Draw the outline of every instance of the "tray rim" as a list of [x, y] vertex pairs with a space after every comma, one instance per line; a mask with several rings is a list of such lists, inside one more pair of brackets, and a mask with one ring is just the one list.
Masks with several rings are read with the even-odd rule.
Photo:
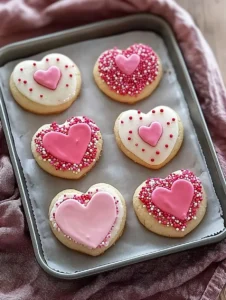
[[[136, 263], [169, 254], [176, 252], [182, 251], [220, 241], [226, 237], [226, 228], [222, 231], [215, 235], [183, 244], [170, 247], [147, 254], [138, 255], [138, 256], [124, 260], [121, 260], [89, 269], [72, 273], [67, 273], [58, 271], [48, 266], [45, 260], [39, 239], [39, 235], [36, 226], [35, 220], [32, 215], [33, 214], [32, 209], [28, 195], [26, 191], [26, 185], [23, 184], [24, 177], [22, 169], [16, 150], [13, 137], [10, 128], [10, 124], [6, 107], [3, 98], [2, 92], [0, 89], [0, 113], [2, 124], [6, 139], [11, 161], [13, 166], [19, 189], [23, 206], [25, 213], [36, 258], [40, 266], [49, 274], [55, 277], [63, 279], [76, 279], [121, 267], [134, 263]], [[68, 35], [72, 35], [83, 30], [98, 29], [106, 24], [114, 26], [116, 24], [121, 21], [138, 21], [142, 18], [146, 18], [151, 21], [159, 22], [168, 32], [171, 37], [175, 50], [184, 72], [189, 90], [197, 105], [203, 126], [203, 129], [216, 167], [221, 180], [222, 186], [226, 194], [226, 184], [223, 173], [216, 155], [212, 141], [203, 115], [189, 74], [179, 47], [172, 30], [168, 23], [163, 19], [157, 16], [150, 14], [137, 14], [124, 17], [102, 21], [46, 35], [10, 44], [1, 48], [0, 51], [0, 68], [4, 63], [4, 56], [8, 51], [12, 51], [16, 48], [22, 49], [27, 46], [41, 41], [44, 42], [51, 38], [58, 40], [66, 34]]]

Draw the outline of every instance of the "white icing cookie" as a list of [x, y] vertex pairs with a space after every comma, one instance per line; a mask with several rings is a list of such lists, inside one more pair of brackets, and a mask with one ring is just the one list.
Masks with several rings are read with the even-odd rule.
[[176, 155], [180, 148], [183, 140], [183, 126], [179, 117], [175, 111], [168, 107], [164, 106], [160, 106], [151, 110], [149, 113], [145, 114], [138, 110], [129, 110], [124, 112], [117, 118], [114, 129], [117, 143], [121, 150], [129, 157], [136, 162], [152, 169], [159, 169], [171, 160]]
[[81, 86], [81, 76], [78, 68], [71, 59], [61, 54], [48, 54], [40, 61], [29, 60], [21, 62], [15, 67], [10, 79], [10, 88], [14, 98], [25, 109], [35, 113], [46, 114], [60, 112], [68, 108], [78, 96]]
[[122, 234], [124, 229], [126, 217], [126, 204], [124, 199], [118, 190], [111, 186], [103, 183], [99, 183], [89, 188], [89, 189], [85, 194], [76, 190], [65, 190], [56, 195], [50, 206], [49, 213], [50, 226], [56, 238], [66, 246], [74, 250], [94, 256], [100, 255], [113, 245], [118, 240]]

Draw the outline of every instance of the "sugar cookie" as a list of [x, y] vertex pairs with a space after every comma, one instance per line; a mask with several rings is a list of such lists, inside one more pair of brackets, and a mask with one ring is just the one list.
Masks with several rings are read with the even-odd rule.
[[49, 217], [51, 229], [58, 240], [66, 246], [74, 250], [94, 256], [102, 254], [116, 242], [121, 236], [125, 227], [126, 215], [126, 204], [124, 198], [117, 189], [107, 184], [100, 183], [93, 186], [85, 193], [83, 193], [73, 189], [65, 190], [56, 195], [52, 201], [49, 210]]
[[33, 155], [39, 166], [47, 172], [55, 176], [70, 179], [77, 179], [81, 177], [91, 170], [100, 156], [103, 142], [100, 130], [92, 120], [84, 116], [82, 117], [73, 117], [67, 120], [62, 126], [55, 123], [45, 125], [38, 129], [38, 131], [33, 136], [31, 144], [31, 148]]
[[151, 47], [141, 44], [135, 44], [124, 50], [122, 50], [115, 48], [108, 50], [101, 54], [94, 66], [93, 74], [97, 85], [106, 95], [115, 100], [121, 102], [133, 104], [149, 96], [155, 90], [159, 83], [162, 76], [162, 66], [158, 56]]
[[183, 237], [196, 228], [202, 220], [206, 212], [207, 202], [205, 191], [200, 179], [192, 172], [188, 170], [180, 170], [170, 174], [170, 175], [164, 179], [158, 178], [151, 178], [142, 183], [137, 189], [133, 197], [133, 206], [139, 221], [149, 230], [160, 235], [168, 237]]
[[75, 100], [78, 96], [81, 88], [81, 75], [78, 68], [71, 59], [64, 55], [60, 54], [48, 54], [40, 61], [28, 60], [20, 62], [14, 69], [10, 78], [10, 89], [13, 96], [17, 103], [25, 109], [36, 114], [48, 114], [59, 113], [67, 109]]
[[163, 106], [158, 106], [146, 114], [145, 114], [138, 110], [129, 110], [120, 114], [115, 123], [114, 131], [117, 143], [120, 149], [130, 158], [137, 163], [152, 169], [159, 169], [168, 163], [176, 155], [180, 148], [183, 140], [183, 125], [177, 113], [169, 107]]

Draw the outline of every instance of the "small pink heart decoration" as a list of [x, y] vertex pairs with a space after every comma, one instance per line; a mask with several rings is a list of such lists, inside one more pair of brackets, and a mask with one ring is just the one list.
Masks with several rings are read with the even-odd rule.
[[61, 77], [61, 72], [59, 68], [55, 66], [51, 66], [48, 70], [38, 70], [34, 73], [33, 77], [36, 82], [41, 85], [49, 89], [54, 90], [56, 89], [58, 84]]
[[194, 193], [194, 188], [192, 184], [188, 181], [183, 179], [179, 179], [173, 183], [173, 184], [170, 191], [169, 189], [162, 187], [158, 187], [153, 191], [152, 196], [152, 201], [157, 207], [163, 211], [172, 215], [178, 218], [178, 219], [185, 220], [187, 216], [188, 211], [192, 201]]
[[116, 210], [115, 203], [113, 197], [109, 193], [105, 192], [99, 192], [94, 195], [86, 206], [82, 204], [75, 200], [71, 199], [66, 200], [59, 205], [56, 211], [55, 216], [56, 222], [64, 234], [68, 235], [70, 237], [77, 242], [87, 246], [91, 248], [96, 248], [102, 242], [109, 232], [115, 221], [116, 217]]
[[43, 136], [43, 144], [45, 149], [52, 155], [60, 160], [71, 163], [79, 164], [81, 161], [87, 149], [89, 143], [91, 139], [91, 128], [85, 123], [79, 123], [81, 124], [76, 124], [72, 126], [69, 130], [68, 135], [58, 132], [49, 132]]
[[158, 122], [153, 122], [149, 127], [147, 126], [143, 126], [139, 127], [138, 132], [141, 139], [148, 144], [153, 147], [155, 147], [157, 144], [162, 135], [163, 130], [162, 125]]
[[140, 58], [139, 55], [135, 54], [133, 54], [129, 57], [128, 58], [125, 56], [121, 54], [118, 54], [115, 59], [116, 64], [119, 69], [124, 73], [127, 75], [131, 75], [136, 69], [138, 66], [140, 62]]

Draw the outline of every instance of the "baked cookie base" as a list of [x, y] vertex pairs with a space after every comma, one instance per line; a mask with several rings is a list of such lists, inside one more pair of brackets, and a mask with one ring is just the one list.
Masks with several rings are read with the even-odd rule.
[[[123, 208], [124, 213], [123, 216], [120, 227], [118, 231], [118, 232], [113, 239], [110, 239], [108, 246], [92, 249], [88, 248], [88, 247], [75, 242], [66, 238], [62, 232], [55, 230], [51, 221], [49, 221], [52, 231], [58, 240], [62, 243], [67, 247], [73, 250], [93, 256], [97, 256], [101, 254], [102, 254], [113, 245], [115, 244], [118, 239], [122, 236], [124, 230], [126, 218], [126, 205], [125, 201], [123, 197], [119, 191], [113, 187], [107, 184], [103, 183], [99, 184], [97, 184], [91, 187], [93, 188], [98, 187], [99, 189], [103, 188], [104, 190], [107, 186], [108, 190], [112, 190], [112, 192], [118, 196], [118, 200], [121, 201]], [[67, 193], [72, 193], [81, 194], [83, 193], [72, 189], [68, 189], [61, 192], [55, 196], [50, 205], [49, 212], [49, 216], [54, 204], [58, 201], [59, 197]]]

